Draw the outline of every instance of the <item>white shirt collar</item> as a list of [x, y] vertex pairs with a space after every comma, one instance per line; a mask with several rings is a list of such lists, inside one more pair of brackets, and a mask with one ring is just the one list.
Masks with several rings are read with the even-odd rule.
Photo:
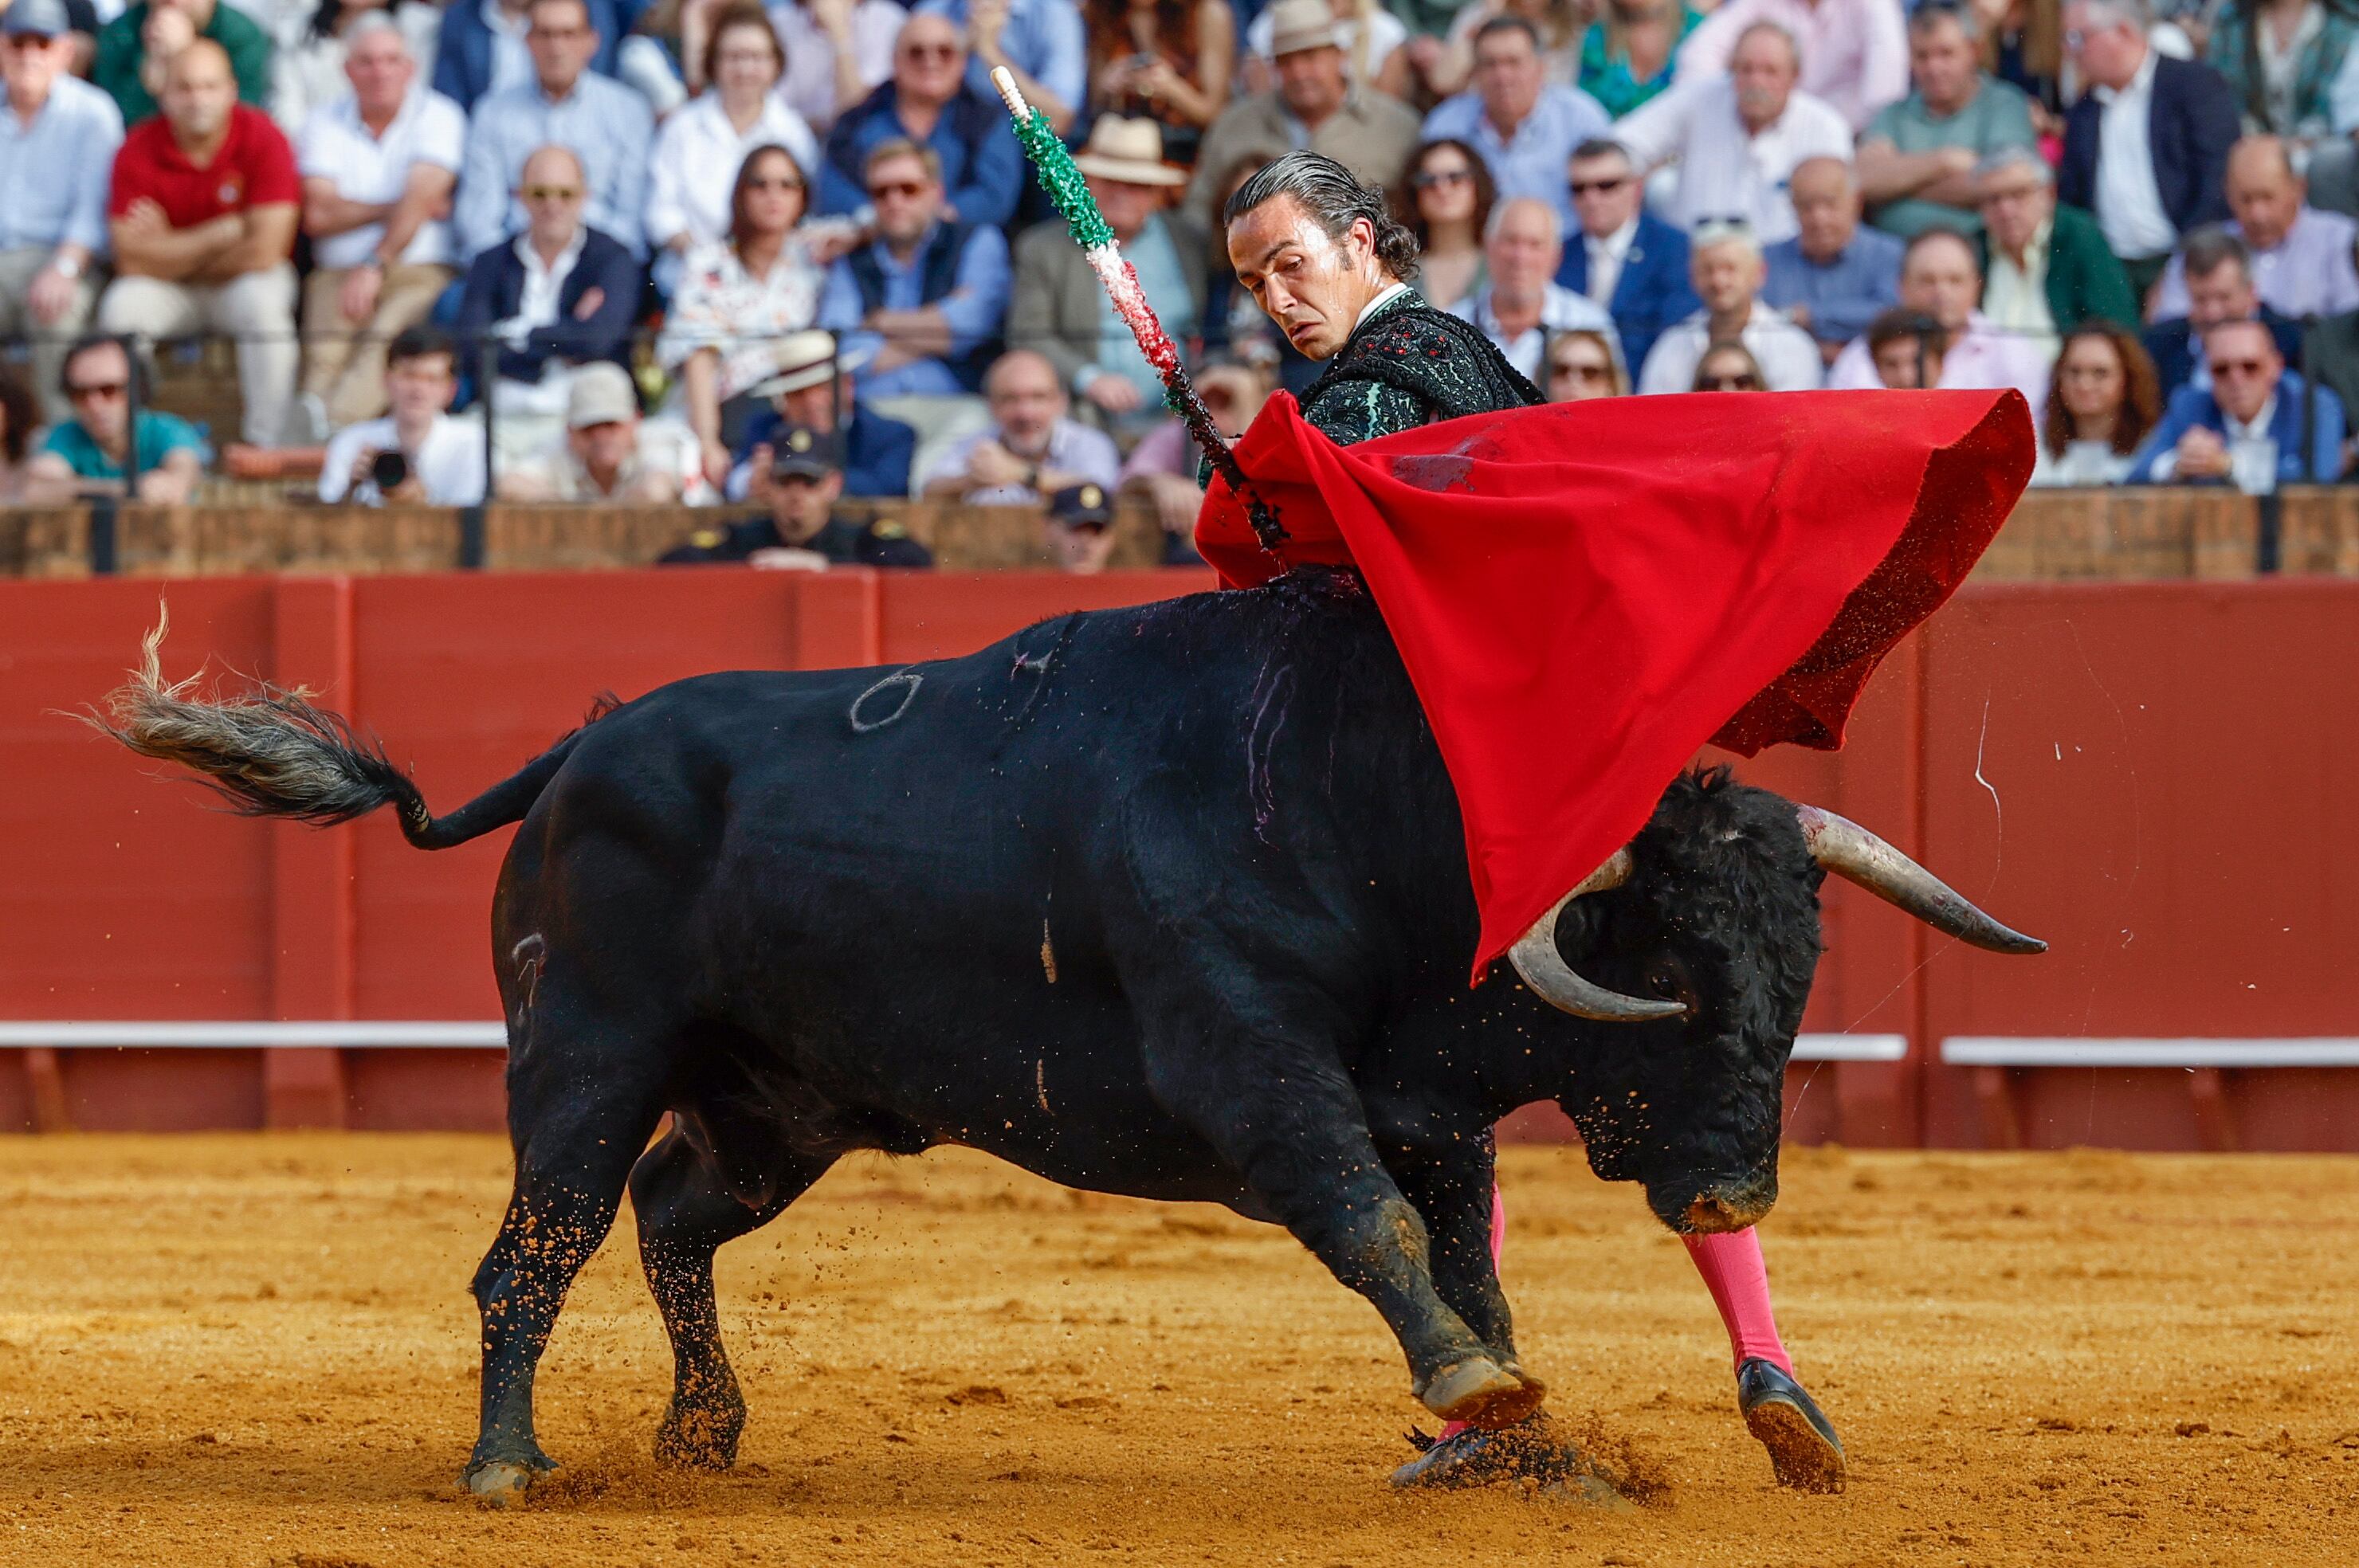
[[1396, 281], [1373, 297], [1363, 308], [1355, 319], [1351, 330], [1356, 332], [1360, 325], [1377, 310], [1400, 295], [1409, 292], [1408, 284]]
[[2149, 43], [2144, 60], [2129, 84], [2117, 90], [2100, 85], [2093, 88], [2092, 92], [2101, 104], [2110, 105], [2121, 98], [2140, 99], [2149, 94], [2157, 68], [2158, 55]]
[[2221, 410], [2224, 428], [2231, 440], [2273, 439], [2272, 429], [2279, 398], [2274, 390], [2250, 423], [2240, 422], [2222, 406]]
[[1602, 238], [1582, 233], [1584, 245], [1593, 255], [1600, 251], [1618, 260], [1625, 258], [1633, 243], [1638, 225], [1638, 216], [1635, 213], [1619, 229]]
[[551, 266], [543, 267], [528, 229], [516, 238], [514, 248], [528, 273], [543, 272], [551, 275], [569, 272], [578, 261], [586, 243], [587, 225], [577, 226], [576, 233]]

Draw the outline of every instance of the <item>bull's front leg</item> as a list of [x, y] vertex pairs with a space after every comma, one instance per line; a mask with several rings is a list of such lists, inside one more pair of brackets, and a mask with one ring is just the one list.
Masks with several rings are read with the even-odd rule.
[[1518, 1422], [1540, 1406], [1542, 1384], [1506, 1362], [1435, 1290], [1429, 1228], [1378, 1156], [1356, 1094], [1339, 1065], [1305, 1061], [1300, 1051], [1261, 1039], [1212, 1061], [1201, 1049], [1176, 1047], [1150, 1054], [1150, 1080], [1166, 1105], [1198, 1130], [1242, 1176], [1258, 1200], [1344, 1284], [1371, 1301], [1403, 1347], [1416, 1397], [1440, 1418], [1495, 1429]]
[[1487, 1135], [1478, 1143], [1454, 1143], [1443, 1153], [1409, 1150], [1391, 1152], [1388, 1162], [1408, 1198], [1425, 1220], [1430, 1238], [1430, 1271], [1438, 1294], [1510, 1370], [1521, 1372], [1514, 1344], [1511, 1313], [1497, 1275], [1491, 1237], [1495, 1190], [1495, 1153]]

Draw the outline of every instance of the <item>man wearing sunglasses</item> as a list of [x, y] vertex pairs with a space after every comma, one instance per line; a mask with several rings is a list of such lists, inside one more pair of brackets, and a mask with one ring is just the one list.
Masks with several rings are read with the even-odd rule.
[[2259, 321], [2235, 319], [2212, 326], [2201, 340], [2211, 386], [2185, 386], [2172, 395], [2162, 420], [2136, 456], [2125, 483], [2228, 484], [2247, 494], [2269, 494], [2281, 484], [2333, 482], [2343, 470], [2344, 416], [2339, 398], [2323, 387], [2307, 386], [2299, 374], [2287, 369], [2271, 330]]
[[464, 282], [456, 328], [461, 342], [473, 343], [488, 333], [501, 340], [494, 395], [495, 440], [501, 459], [527, 457], [555, 439], [566, 409], [573, 368], [604, 360], [625, 367], [643, 274], [627, 248], [583, 222], [586, 195], [581, 158], [568, 146], [537, 148], [526, 160], [516, 194], [529, 217], [525, 232], [474, 257]]
[[66, 345], [86, 327], [96, 300], [96, 264], [106, 244], [105, 201], [113, 158], [125, 135], [121, 114], [107, 94], [71, 74], [75, 44], [62, 0], [14, 0], [0, 26], [0, 74], [5, 74], [6, 107], [0, 114], [0, 337], [29, 336], [47, 418], [53, 423], [71, 414], [56, 388]]
[[[143, 388], [137, 369], [121, 340], [99, 335], [80, 340], [65, 355], [60, 387], [71, 416], [55, 425], [27, 468], [27, 502], [31, 504], [62, 504], [86, 495], [127, 496], [152, 505], [186, 503], [211, 456], [198, 430], [182, 419], [142, 406], [137, 416], [135, 460], [131, 394]], [[138, 477], [126, 484], [126, 463]]]
[[526, 226], [527, 212], [510, 198], [527, 157], [538, 148], [555, 144], [572, 149], [585, 172], [587, 222], [640, 256], [647, 253], [642, 223], [654, 127], [647, 101], [634, 90], [589, 70], [602, 43], [584, 0], [531, 0], [527, 44], [535, 71], [530, 81], [486, 94], [473, 110], [453, 222], [463, 253], [481, 254]]
[[1701, 308], [1690, 282], [1690, 242], [1685, 232], [1644, 210], [1644, 187], [1625, 148], [1610, 140], [1588, 140], [1573, 149], [1567, 178], [1579, 232], [1568, 241], [1555, 281], [1605, 308], [1617, 328], [1627, 363], [1641, 366], [1659, 333]]
[[919, 15], [904, 24], [895, 44], [892, 78], [837, 121], [826, 141], [816, 208], [821, 215], [860, 214], [869, 207], [866, 174], [875, 149], [888, 142], [909, 142], [932, 152], [949, 217], [964, 224], [1005, 225], [1013, 218], [1025, 178], [1025, 164], [1003, 107], [990, 91], [979, 91], [966, 76], [967, 49], [957, 26], [940, 15]]
[[874, 211], [875, 240], [832, 263], [819, 307], [817, 326], [838, 334], [844, 353], [865, 362], [867, 391], [875, 397], [959, 395], [977, 389], [1004, 324], [1012, 282], [1006, 237], [998, 226], [962, 223], [946, 210], [940, 168], [929, 147], [900, 140], [880, 144], [869, 153], [865, 186]]

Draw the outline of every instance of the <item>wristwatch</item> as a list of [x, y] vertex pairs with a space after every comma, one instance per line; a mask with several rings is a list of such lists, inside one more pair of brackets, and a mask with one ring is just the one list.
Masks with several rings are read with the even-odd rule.
[[70, 281], [79, 279], [84, 271], [84, 265], [81, 258], [60, 253], [52, 257], [49, 265], [61, 276]]
[[1024, 488], [1038, 490], [1041, 470], [1040, 463], [1035, 462], [1027, 465], [1024, 478]]

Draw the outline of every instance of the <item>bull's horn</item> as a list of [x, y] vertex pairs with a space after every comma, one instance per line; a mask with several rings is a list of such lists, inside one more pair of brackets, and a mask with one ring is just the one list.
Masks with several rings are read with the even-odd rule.
[[2003, 925], [1881, 838], [1843, 816], [1814, 806], [1800, 806], [1797, 812], [1806, 843], [1817, 863], [1948, 935], [1992, 952], [2023, 955], [2045, 952], [2048, 944]]
[[1633, 875], [1634, 860], [1626, 846], [1616, 852], [1548, 910], [1515, 944], [1509, 953], [1510, 961], [1528, 988], [1555, 1007], [1578, 1017], [1603, 1022], [1631, 1022], [1658, 1020], [1685, 1013], [1686, 1005], [1673, 1000], [1639, 999], [1611, 991], [1584, 979], [1563, 961], [1556, 942], [1556, 924], [1566, 904], [1586, 894], [1622, 886]]

